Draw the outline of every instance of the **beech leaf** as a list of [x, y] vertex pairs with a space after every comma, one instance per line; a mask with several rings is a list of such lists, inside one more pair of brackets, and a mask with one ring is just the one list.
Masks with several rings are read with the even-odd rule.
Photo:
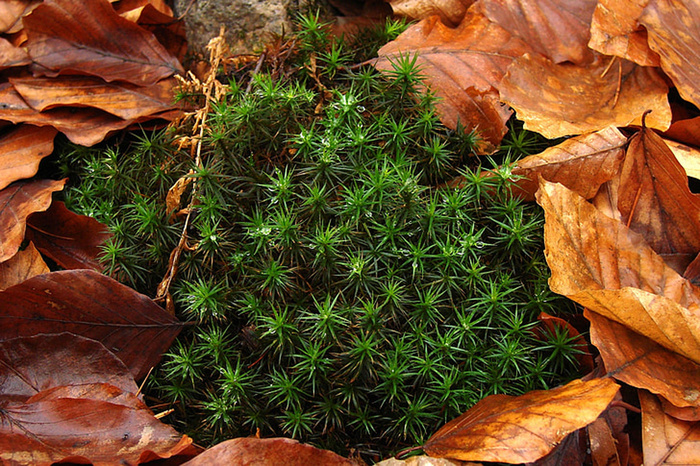
[[12, 286], [28, 279], [34, 276], [49, 272], [50, 271], [34, 244], [30, 242], [26, 248], [17, 252], [13, 257], [4, 262], [0, 263], [0, 292]]
[[0, 141], [0, 190], [17, 180], [29, 178], [35, 175], [42, 159], [53, 152], [53, 141], [57, 132], [54, 128], [23, 125], [5, 134]]
[[37, 276], [0, 292], [0, 339], [44, 333], [69, 332], [99, 341], [124, 362], [136, 379], [143, 378], [151, 367], [159, 361], [162, 352], [168, 348], [181, 329], [183, 325], [147, 297], [110, 278], [91, 270], [72, 270], [55, 272]]
[[642, 413], [642, 439], [644, 455], [644, 464], [655, 465], [700, 465], [700, 421], [690, 422], [675, 419], [665, 413], [659, 400], [656, 396], [640, 389], [639, 396]]
[[586, 382], [575, 380], [564, 386], [546, 391], [532, 391], [517, 397], [505, 395], [492, 395], [480, 401], [468, 411], [439, 429], [423, 446], [423, 450], [430, 456], [472, 461], [487, 461], [513, 463], [532, 462], [546, 455], [570, 433], [591, 423], [605, 410], [618, 391], [618, 385], [611, 379], [594, 379]]
[[31, 60], [25, 50], [15, 46], [5, 39], [0, 38], [0, 69], [22, 66], [30, 64]]
[[400, 16], [404, 16], [416, 20], [421, 20], [429, 17], [433, 15], [438, 15], [444, 24], [451, 27], [455, 27], [461, 22], [465, 15], [467, 10], [474, 2], [474, 0], [391, 0], [389, 2], [394, 14]]

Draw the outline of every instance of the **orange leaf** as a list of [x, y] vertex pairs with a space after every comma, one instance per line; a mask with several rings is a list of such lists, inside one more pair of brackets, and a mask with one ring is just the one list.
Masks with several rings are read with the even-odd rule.
[[94, 0], [87, 2], [71, 0], [47, 0], [24, 19], [28, 40], [27, 47], [33, 60], [46, 69], [41, 69], [42, 75], [55, 76], [59, 74], [85, 74], [98, 76], [109, 82], [119, 80], [143, 86], [149, 86], [164, 78], [184, 71], [178, 61], [167, 52], [151, 33], [118, 15], [106, 0]]
[[28, 230], [27, 237], [33, 241], [38, 249], [65, 269], [91, 269], [101, 272], [103, 267], [97, 259], [101, 251], [101, 246], [111, 235], [107, 227], [91, 217], [76, 214], [68, 210], [62, 202], [56, 201], [44, 212], [32, 214], [27, 221]]
[[670, 128], [664, 134], [665, 137], [687, 144], [696, 146], [700, 146], [700, 117], [691, 118], [675, 121], [671, 124]]
[[648, 0], [599, 0], [594, 12], [591, 24], [591, 38], [588, 44], [590, 48], [603, 54], [617, 56], [633, 62], [643, 66], [659, 66], [659, 55], [649, 48], [646, 30], [638, 24], [638, 20]]
[[700, 107], [700, 64], [697, 58], [700, 39], [700, 30], [697, 23], [694, 19], [700, 17], [700, 3], [696, 0], [656, 0], [648, 2], [639, 21], [648, 29], [648, 37], [650, 48], [660, 55], [661, 67], [671, 79], [684, 99]]
[[52, 202], [52, 193], [63, 189], [66, 180], [55, 181], [51, 180], [38, 180], [26, 182], [16, 182], [0, 191], [0, 263], [9, 259], [17, 252], [24, 238], [27, 217], [32, 213], [46, 210]]
[[642, 437], [645, 465], [700, 465], [700, 421], [692, 422], [680, 421], [665, 414], [657, 397], [640, 389], [639, 396], [642, 412]]
[[[676, 160], [680, 163], [689, 178], [690, 177], [700, 179], [700, 150], [687, 145], [666, 139], [664, 139], [664, 143], [671, 149]], [[697, 122], [700, 123], [700, 117]]]
[[583, 312], [591, 323], [591, 342], [599, 349], [609, 375], [621, 381], [638, 388], [642, 388], [661, 395], [678, 407], [700, 406], [700, 393], [697, 386], [700, 379], [700, 365], [682, 356], [669, 351], [653, 341], [630, 330], [624, 326], [587, 310]]
[[576, 192], [588, 199], [593, 197], [598, 191], [600, 185], [617, 175], [624, 153], [624, 146], [628, 140], [614, 127], [609, 127], [599, 131], [571, 138], [538, 154], [526, 157], [518, 161], [512, 174], [525, 177], [517, 181], [518, 191], [528, 201], [534, 200], [534, 195], [538, 188], [537, 175], [541, 176], [548, 181], [561, 183]]
[[620, 222], [609, 217], [579, 196], [561, 185], [542, 181], [536, 199], [545, 210], [545, 255], [552, 273], [549, 283], [551, 289], [604, 316], [623, 324], [669, 349], [683, 355], [696, 362], [700, 362], [700, 294], [698, 289], [665, 264], [662, 258], [649, 247], [642, 236], [630, 230]]
[[536, 52], [550, 59], [555, 63], [570, 62], [578, 64], [589, 62], [594, 58], [588, 46], [590, 23], [597, 0], [481, 0], [485, 14], [488, 18], [524, 41]]
[[163, 80], [153, 85], [147, 87], [137, 86], [126, 83], [107, 83], [98, 78], [79, 76], [63, 76], [52, 78], [11, 78], [10, 82], [29, 106], [38, 111], [42, 111], [63, 106], [94, 107], [126, 120], [142, 117], [173, 109], [173, 89], [176, 83], [174, 79]]
[[501, 99], [513, 107], [524, 124], [525, 129], [538, 132], [548, 138], [553, 138], [596, 131], [612, 125], [617, 126], [640, 125], [643, 112], [654, 109], [647, 121], [648, 126], [664, 130], [670, 126], [671, 113], [667, 98], [668, 86], [659, 72], [654, 68], [640, 67], [630, 62], [617, 58], [608, 71], [610, 57], [598, 56], [595, 61], [586, 66], [576, 66], [569, 63], [557, 64], [539, 55], [526, 54], [513, 62], [499, 87]]
[[489, 461], [515, 463], [532, 462], [544, 456], [570, 433], [591, 423], [604, 411], [618, 391], [618, 385], [611, 379], [596, 379], [586, 382], [575, 380], [562, 387], [546, 391], [533, 391], [517, 397], [502, 395], [492, 395], [482, 400], [464, 414], [442, 427], [424, 444], [423, 449], [429, 456], [445, 457], [467, 461]]
[[23, 125], [5, 134], [0, 141], [0, 190], [17, 180], [29, 178], [35, 175], [42, 159], [53, 152], [53, 141], [57, 132], [54, 128]]
[[448, 26], [453, 27], [457, 26], [461, 22], [465, 15], [467, 10], [474, 2], [474, 0], [392, 0], [389, 2], [395, 15], [407, 17], [416, 20], [420, 20], [425, 19], [433, 15], [438, 15], [443, 23]]
[[30, 278], [50, 271], [40, 254], [33, 243], [29, 243], [26, 249], [19, 251], [11, 258], [4, 262], [0, 263], [0, 292]]
[[496, 24], [492, 23], [473, 6], [459, 27], [452, 29], [445, 26], [434, 16], [412, 26], [394, 41], [390, 42], [379, 50], [379, 59], [376, 64], [377, 68], [384, 70], [392, 69], [390, 59], [396, 60], [399, 55], [417, 54], [417, 62], [427, 77], [426, 82], [441, 99], [437, 104], [437, 109], [443, 124], [455, 129], [459, 120], [468, 130], [478, 129], [485, 144], [478, 150], [482, 153], [492, 152], [499, 144], [507, 130], [505, 124], [512, 113], [499, 102], [497, 89], [506, 69], [514, 59], [528, 50], [527, 45]]

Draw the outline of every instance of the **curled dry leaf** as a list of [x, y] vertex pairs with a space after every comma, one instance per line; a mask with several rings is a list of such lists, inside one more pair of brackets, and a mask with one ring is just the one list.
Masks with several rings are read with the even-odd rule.
[[671, 113], [667, 98], [668, 86], [659, 72], [653, 68], [639, 66], [615, 57], [611, 67], [610, 57], [598, 56], [595, 61], [585, 66], [577, 66], [567, 63], [558, 65], [539, 55], [526, 54], [513, 62], [499, 87], [501, 99], [515, 109], [519, 119], [523, 121], [525, 129], [538, 132], [548, 138], [552, 138], [597, 131], [612, 125], [617, 126], [641, 125], [641, 118], [646, 110], [654, 110], [647, 119], [647, 126], [666, 131], [670, 124]]
[[529, 50], [528, 46], [499, 26], [491, 22], [473, 6], [459, 27], [451, 29], [443, 25], [435, 16], [412, 26], [398, 38], [380, 49], [376, 67], [383, 70], [392, 70], [391, 61], [403, 56], [417, 54], [417, 61], [427, 78], [426, 82], [440, 98], [436, 106], [441, 119], [447, 127], [456, 128], [458, 121], [468, 130], [478, 129], [484, 144], [477, 149], [481, 154], [494, 151], [507, 131], [506, 123], [512, 112], [501, 104], [497, 90], [506, 69], [514, 59]]
[[42, 0], [6, 0], [0, 3], [0, 33], [6, 33], [11, 34], [17, 32], [23, 28], [22, 18], [29, 13], [40, 4]]
[[24, 238], [27, 217], [33, 213], [46, 210], [52, 202], [52, 193], [63, 189], [66, 180], [37, 180], [33, 181], [18, 181], [0, 191], [0, 264], [16, 254]]
[[25, 401], [43, 391], [62, 386], [107, 383], [124, 392], [136, 393], [138, 389], [133, 377], [126, 366], [112, 353], [105, 348], [100, 342], [69, 333], [43, 334], [28, 337], [21, 337], [0, 341], [0, 399], [19, 401]]
[[593, 55], [588, 47], [590, 23], [597, 0], [481, 0], [484, 12], [488, 18], [524, 41], [536, 52], [550, 59], [555, 63], [569, 62], [580, 64], [591, 62]]
[[0, 292], [0, 339], [44, 333], [69, 332], [99, 341], [124, 362], [136, 379], [143, 378], [151, 367], [159, 361], [162, 352], [168, 348], [181, 329], [182, 324], [147, 297], [118, 282], [91, 270], [73, 270], [56, 272], [37, 276]]
[[243, 466], [247, 465], [266, 464], [272, 465], [281, 464], [288, 466], [305, 466], [309, 465], [322, 466], [352, 466], [356, 464], [328, 450], [322, 450], [310, 445], [300, 443], [296, 440], [285, 438], [271, 438], [263, 439], [252, 437], [238, 438], [222, 442], [209, 449], [187, 462], [182, 466], [207, 466], [217, 464], [234, 464]]
[[392, 0], [389, 2], [395, 15], [408, 17], [409, 19], [420, 20], [425, 19], [433, 15], [437, 15], [444, 24], [451, 27], [456, 27], [463, 19], [467, 10], [475, 0]]
[[157, 40], [151, 33], [118, 15], [107, 0], [95, 0], [88, 2], [79, 2], [72, 0], [47, 0], [24, 19], [28, 40], [27, 46], [31, 57], [40, 67], [41, 73], [47, 76], [55, 76], [59, 74], [84, 74], [98, 76], [109, 82], [119, 80], [143, 86], [149, 86], [164, 78], [184, 71], [179, 63]]
[[546, 455], [570, 433], [591, 423], [605, 410], [618, 391], [618, 385], [611, 379], [594, 379], [586, 382], [575, 380], [562, 387], [546, 391], [533, 391], [517, 397], [505, 395], [492, 395], [482, 400], [464, 414], [439, 429], [423, 446], [423, 450], [431, 456], [471, 461], [488, 461], [514, 463], [532, 462]]
[[642, 236], [629, 229], [619, 221], [609, 217], [575, 193], [561, 185], [542, 180], [536, 199], [545, 211], [545, 256], [552, 273], [549, 283], [551, 289], [604, 316], [623, 324], [667, 348], [696, 362], [700, 362], [700, 295], [697, 288], [665, 264], [664, 260], [650, 248]]
[[30, 64], [31, 60], [24, 49], [16, 47], [6, 40], [0, 37], [0, 70], [6, 68], [22, 66]]
[[53, 142], [57, 131], [50, 127], [38, 127], [27, 125], [22, 125], [6, 133], [0, 140], [0, 191], [14, 181], [29, 178], [35, 175], [42, 159], [53, 152]]
[[614, 437], [606, 421], [602, 418], [598, 418], [587, 427], [587, 431], [590, 443], [590, 447], [592, 460], [595, 466], [601, 465], [618, 466], [621, 464], [619, 459]]
[[656, 396], [640, 389], [639, 396], [642, 412], [642, 439], [644, 455], [644, 464], [655, 465], [700, 465], [700, 421], [690, 422], [678, 420], [667, 415], [664, 411], [661, 403]]
[[175, 79], [166, 79], [148, 87], [116, 82], [108, 83], [98, 78], [83, 76], [60, 76], [55, 78], [37, 77], [10, 78], [10, 82], [28, 105], [39, 112], [58, 107], [76, 106], [81, 107], [94, 107], [126, 120], [138, 118], [173, 109], [173, 89], [176, 84]]
[[31, 239], [39, 250], [65, 269], [91, 269], [102, 272], [103, 267], [97, 258], [101, 252], [101, 246], [111, 235], [108, 228], [91, 217], [76, 214], [67, 209], [63, 202], [56, 201], [44, 212], [36, 213], [30, 216], [27, 221], [27, 238]]
[[13, 257], [4, 262], [0, 263], [0, 292], [8, 288], [24, 281], [34, 276], [49, 272], [50, 271], [34, 244], [30, 242], [26, 248], [17, 252]]
[[526, 157], [518, 161], [513, 171], [514, 175], [524, 177], [517, 181], [518, 191], [526, 200], [531, 201], [535, 199], [534, 195], [538, 188], [537, 175], [541, 176], [548, 181], [561, 183], [589, 200], [598, 192], [600, 185], [613, 178], [618, 171], [624, 155], [624, 147], [627, 141], [626, 137], [615, 127], [608, 127], [600, 131], [570, 138], [555, 146], [549, 148], [541, 153]]
[[660, 66], [659, 55], [649, 47], [646, 30], [638, 24], [638, 20], [648, 0], [599, 0], [594, 12], [591, 24], [591, 38], [588, 45], [592, 49], [606, 55], [621, 57], [642, 66]]
[[651, 340], [632, 331], [625, 326], [592, 312], [586, 310], [584, 314], [591, 323], [590, 335], [592, 344], [599, 349], [607, 370], [611, 376], [634, 387], [646, 389], [662, 396], [678, 407], [700, 407], [700, 391], [697, 384], [700, 379], [700, 364], [668, 350]]
[[673, 122], [668, 130], [664, 134], [664, 138], [669, 138], [682, 143], [700, 147], [700, 116], [688, 119], [680, 120]]
[[674, 156], [683, 168], [689, 178], [690, 177], [700, 179], [700, 150], [677, 142], [666, 139], [664, 139], [664, 142], [673, 153]]
[[697, 57], [700, 52], [700, 26], [696, 20], [700, 15], [700, 3], [696, 0], [653, 0], [648, 3], [638, 21], [647, 28], [649, 44], [652, 50], [659, 54], [661, 67], [672, 80], [682, 97], [696, 106], [700, 106], [700, 70], [698, 66]]

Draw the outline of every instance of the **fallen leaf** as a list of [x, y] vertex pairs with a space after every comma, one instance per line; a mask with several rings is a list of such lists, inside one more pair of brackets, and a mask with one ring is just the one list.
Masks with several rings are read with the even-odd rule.
[[42, 67], [42, 75], [51, 76], [62, 74], [84, 74], [98, 76], [109, 82], [118, 80], [149, 87], [165, 77], [184, 72], [178, 61], [167, 52], [151, 33], [118, 15], [106, 0], [93, 0], [89, 2], [70, 0], [46, 0], [23, 20], [28, 37], [27, 45], [31, 58]]
[[521, 39], [531, 47], [533, 51], [550, 59], [555, 63], [569, 62], [577, 64], [587, 63], [593, 59], [593, 55], [587, 45], [590, 37], [590, 23], [597, 0], [480, 0], [485, 15], [492, 21]]
[[609, 375], [634, 387], [645, 389], [662, 396], [678, 407], [700, 407], [700, 390], [697, 385], [700, 378], [700, 364], [668, 350], [649, 339], [634, 332], [623, 325], [585, 309], [584, 314], [591, 323], [590, 334], [592, 344], [599, 349]]
[[649, 47], [646, 29], [639, 25], [638, 20], [648, 0], [599, 0], [594, 12], [591, 24], [591, 38], [588, 45], [591, 49], [595, 50], [605, 55], [617, 56], [641, 65], [658, 67], [660, 63], [658, 54]]
[[659, 399], [663, 407], [663, 411], [668, 415], [672, 417], [680, 420], [689, 421], [700, 421], [700, 408], [695, 406], [689, 407], [678, 407], [674, 405], [664, 398], [659, 395]]
[[451, 27], [455, 27], [460, 24], [465, 15], [467, 10], [474, 2], [474, 0], [390, 0], [390, 4], [394, 14], [399, 16], [403, 16], [415, 20], [421, 20], [429, 17], [436, 14], [444, 24]]
[[379, 58], [375, 66], [382, 70], [392, 70], [391, 61], [403, 56], [417, 54], [416, 60], [426, 78], [426, 82], [440, 99], [436, 105], [440, 118], [446, 126], [455, 129], [459, 121], [469, 131], [477, 128], [484, 143], [478, 150], [481, 154], [493, 152], [507, 131], [506, 124], [512, 112], [499, 101], [497, 89], [506, 70], [513, 60], [529, 50], [527, 45], [496, 24], [492, 23], [473, 6], [468, 12], [463, 22], [455, 29], [448, 28], [434, 16], [408, 28], [401, 36], [378, 50]]
[[638, 66], [630, 62], [617, 58], [608, 71], [610, 57], [598, 56], [595, 61], [584, 67], [567, 63], [557, 64], [539, 55], [525, 54], [512, 63], [499, 86], [501, 99], [515, 109], [519, 119], [523, 121], [525, 129], [537, 132], [550, 139], [601, 130], [611, 125], [618, 126], [641, 125], [641, 118], [646, 110], [654, 110], [647, 119], [647, 126], [664, 131], [670, 126], [671, 113], [667, 97], [668, 87], [661, 74], [654, 68]]
[[25, 401], [43, 391], [66, 385], [84, 386], [88, 384], [98, 384], [107, 383], [124, 392], [136, 393], [138, 389], [133, 377], [126, 366], [113, 354], [104, 347], [100, 342], [69, 333], [43, 334], [27, 337], [12, 338], [0, 342], [0, 400]]
[[22, 125], [6, 133], [0, 140], [0, 191], [14, 181], [30, 178], [36, 174], [41, 160], [52, 153], [54, 147], [53, 142], [57, 131], [50, 127], [38, 127], [26, 125]]
[[531, 462], [543, 457], [570, 433], [591, 423], [603, 412], [620, 388], [612, 379], [595, 379], [587, 382], [575, 380], [564, 386], [546, 391], [532, 391], [517, 397], [505, 395], [491, 395], [480, 401], [468, 411], [439, 429], [423, 446], [423, 450], [431, 456], [470, 461], [487, 461], [516, 463]]
[[687, 145], [666, 139], [664, 139], [664, 142], [673, 153], [674, 156], [683, 168], [689, 178], [690, 177], [700, 179], [700, 150], [694, 148]]
[[0, 339], [44, 333], [69, 332], [99, 341], [112, 352], [129, 368], [135, 379], [141, 379], [159, 360], [162, 352], [168, 348], [181, 329], [182, 324], [147, 297], [110, 278], [91, 270], [74, 270], [54, 272], [33, 277], [0, 293]]
[[409, 457], [405, 460], [402, 460], [394, 458], [389, 458], [374, 464], [374, 466], [480, 466], [480, 463], [467, 462], [459, 461], [455, 461], [443, 458], [433, 458], [423, 455]]
[[659, 136], [650, 128], [642, 128], [638, 133], [631, 137], [628, 149], [621, 168], [618, 196], [618, 209], [622, 215], [622, 219], [633, 231], [642, 234], [651, 247], [659, 254], [681, 254], [689, 256], [678, 272], [682, 272], [700, 250], [700, 197], [689, 190], [687, 175], [673, 153]]
[[0, 33], [7, 33], [9, 34], [18, 32], [23, 27], [22, 20], [23, 16], [28, 14], [41, 3], [41, 0], [5, 0], [0, 3]]
[[700, 117], [695, 117], [693, 118], [685, 119], [673, 122], [668, 130], [664, 134], [665, 137], [687, 144], [696, 146], [700, 146]]
[[66, 180], [37, 180], [33, 181], [19, 181], [12, 184], [0, 191], [0, 264], [16, 254], [24, 238], [27, 217], [32, 213], [46, 210], [52, 202], [52, 193], [63, 189]]
[[102, 253], [101, 246], [111, 235], [108, 228], [91, 217], [76, 214], [67, 209], [63, 202], [56, 201], [44, 212], [32, 214], [27, 220], [27, 238], [33, 241], [37, 248], [43, 253], [65, 269], [92, 269], [100, 272], [104, 270], [97, 257]]
[[674, 83], [682, 98], [700, 107], [700, 72], [697, 59], [699, 50], [697, 45], [700, 41], [700, 28], [695, 18], [700, 17], [700, 3], [696, 0], [654, 0], [648, 2], [639, 20], [647, 28], [649, 44], [652, 50], [659, 54], [661, 67]]
[[546, 455], [533, 463], [528, 464], [534, 466], [579, 466], [585, 464], [589, 459], [587, 452], [588, 446], [587, 437], [583, 429], [578, 429], [568, 435], [560, 442]]
[[4, 262], [0, 263], [0, 292], [30, 278], [50, 271], [34, 244], [30, 242], [26, 248], [17, 252], [13, 257]]
[[283, 464], [287, 466], [352, 466], [356, 464], [328, 450], [322, 450], [310, 445], [300, 443], [296, 440], [285, 438], [271, 438], [263, 439], [250, 437], [248, 438], [238, 438], [222, 442], [209, 449], [187, 462], [182, 466], [207, 466], [217, 464], [235, 464], [240, 466], [262, 464]]
[[173, 11], [164, 0], [120, 0], [114, 7], [115, 11], [123, 17], [133, 22], [137, 22], [144, 10], [150, 8], [168, 17], [172, 20], [173, 16]]
[[642, 437], [645, 465], [700, 465], [700, 422], [688, 422], [675, 419], [667, 415], [663, 412], [661, 403], [656, 396], [640, 389], [639, 396], [642, 412]]
[[15, 46], [5, 39], [0, 38], [0, 69], [4, 69], [13, 67], [24, 66], [30, 64], [31, 60], [25, 50]]
[[82, 76], [61, 76], [53, 78], [39, 77], [10, 78], [10, 82], [28, 105], [39, 112], [59, 107], [75, 106], [80, 107], [94, 107], [126, 120], [134, 119], [173, 109], [173, 90], [176, 83], [175, 79], [166, 79], [148, 87], [138, 86], [132, 84], [115, 82], [107, 83], [98, 78]]
[[610, 428], [604, 418], [598, 418], [587, 427], [590, 444], [591, 455], [592, 461], [594, 466], [613, 466], [621, 464], [618, 455], [615, 440], [612, 435]]
[[551, 183], [543, 180], [536, 199], [545, 210], [545, 256], [551, 271], [549, 284], [552, 291], [566, 296], [589, 309], [618, 322], [664, 346], [696, 362], [700, 362], [700, 295], [698, 289], [665, 264], [664, 260], [649, 247], [642, 236], [601, 212], [581, 197], [559, 184]]
[[613, 178], [617, 174], [624, 155], [624, 147], [628, 139], [616, 128], [611, 126], [597, 132], [570, 138], [555, 146], [549, 148], [539, 154], [528, 156], [518, 161], [512, 175], [523, 176], [516, 183], [519, 189], [515, 191], [529, 201], [533, 201], [538, 187], [537, 175], [541, 176], [548, 181], [561, 183], [589, 200], [598, 192], [600, 185]]

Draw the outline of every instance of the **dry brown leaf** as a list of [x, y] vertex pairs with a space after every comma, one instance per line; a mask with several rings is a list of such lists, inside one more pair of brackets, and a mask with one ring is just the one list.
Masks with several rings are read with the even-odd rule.
[[590, 23], [597, 0], [481, 0], [485, 14], [488, 18], [524, 41], [536, 52], [550, 59], [555, 63], [569, 62], [580, 64], [591, 62], [593, 55], [588, 47]]
[[647, 126], [664, 131], [670, 126], [671, 113], [667, 98], [668, 86], [659, 72], [653, 68], [639, 66], [615, 57], [611, 67], [610, 57], [598, 56], [597, 60], [584, 67], [566, 63], [558, 65], [539, 55], [526, 54], [513, 62], [499, 86], [501, 99], [515, 109], [519, 119], [524, 122], [524, 128], [541, 134], [548, 138], [554, 138], [597, 131], [612, 125], [617, 126], [641, 125], [642, 116], [646, 110], [654, 110], [647, 119]]
[[120, 0], [114, 7], [117, 13], [133, 22], [138, 22], [139, 19], [144, 9], [151, 8], [172, 19], [173, 17], [173, 11], [164, 0]]
[[381, 48], [376, 66], [382, 70], [392, 70], [391, 61], [401, 56], [417, 54], [417, 62], [426, 76], [426, 82], [436, 93], [440, 100], [436, 106], [441, 119], [446, 126], [455, 129], [459, 120], [467, 130], [479, 129], [484, 144], [478, 150], [481, 154], [494, 151], [507, 131], [506, 123], [512, 112], [501, 104], [497, 90], [506, 69], [514, 59], [529, 50], [528, 46], [499, 26], [492, 23], [472, 6], [460, 26], [452, 30], [444, 25], [434, 16], [412, 26], [398, 38]]
[[683, 168], [689, 178], [690, 177], [700, 179], [700, 150], [668, 139], [664, 139], [665, 143], [673, 153], [674, 156]]
[[41, 3], [41, 0], [5, 0], [0, 3], [0, 33], [7, 33], [9, 34], [18, 32], [23, 27], [22, 20], [23, 16], [28, 14]]
[[467, 10], [474, 2], [474, 0], [392, 0], [389, 2], [395, 15], [402, 16], [415, 20], [420, 20], [425, 19], [433, 15], [438, 15], [443, 23], [451, 27], [455, 27], [460, 24], [465, 15]]
[[39, 112], [59, 107], [75, 106], [80, 107], [94, 107], [126, 120], [134, 119], [173, 109], [173, 90], [176, 85], [175, 79], [166, 79], [147, 87], [118, 82], [108, 83], [98, 78], [82, 76], [60, 76], [53, 78], [38, 77], [11, 78], [10, 81], [16, 90], [28, 105]]
[[646, 30], [638, 24], [638, 20], [648, 0], [599, 0], [594, 12], [591, 25], [591, 38], [588, 45], [592, 49], [606, 55], [617, 56], [633, 62], [643, 66], [659, 66], [660, 62], [658, 54], [650, 49], [648, 42]]
[[182, 324], [147, 297], [118, 282], [91, 270], [71, 270], [39, 275], [0, 292], [0, 339], [44, 333], [69, 332], [99, 341], [123, 361], [136, 379], [142, 378], [159, 360], [162, 352], [168, 348], [181, 329]]
[[424, 455], [420, 455], [418, 456], [413, 456], [404, 460], [393, 458], [386, 459], [375, 464], [374, 466], [480, 466], [481, 463], [466, 462], [460, 461], [455, 461], [443, 458], [434, 458]]
[[97, 258], [102, 252], [101, 247], [106, 240], [112, 236], [107, 227], [91, 217], [76, 214], [67, 209], [63, 202], [56, 201], [44, 212], [32, 214], [27, 220], [27, 238], [33, 241], [37, 248], [48, 257], [65, 269], [91, 269], [101, 272], [104, 268]]
[[16, 47], [6, 40], [0, 37], [0, 70], [3, 69], [13, 67], [24, 66], [30, 64], [31, 60], [24, 49]]
[[685, 119], [673, 122], [668, 130], [664, 134], [665, 137], [684, 143], [700, 147], [700, 117], [695, 117], [693, 118]]
[[620, 462], [614, 438], [610, 428], [605, 419], [599, 417], [587, 427], [590, 444], [591, 455], [592, 461], [594, 466], [619, 466]]
[[545, 256], [552, 273], [549, 284], [552, 291], [566, 296], [593, 311], [627, 326], [636, 332], [696, 362], [700, 362], [700, 295], [698, 289], [665, 264], [664, 260], [649, 247], [642, 236], [601, 212], [581, 197], [559, 184], [543, 181], [536, 200], [545, 210]]
[[41, 68], [36, 70], [47, 76], [55, 76], [59, 74], [86, 74], [100, 77], [109, 82], [119, 80], [147, 87], [171, 75], [184, 72], [177, 59], [170, 55], [151, 33], [118, 15], [106, 0], [95, 0], [88, 2], [80, 2], [72, 0], [47, 0], [24, 19], [28, 40], [27, 46], [31, 57]]
[[597, 132], [574, 137], [566, 140], [556, 146], [550, 147], [541, 153], [526, 157], [518, 161], [516, 166], [513, 170], [513, 175], [525, 177], [517, 181], [518, 194], [524, 193], [523, 197], [528, 201], [534, 201], [534, 195], [538, 188], [537, 175], [541, 176], [548, 181], [561, 183], [589, 200], [598, 192], [600, 185], [614, 177], [617, 173], [624, 155], [624, 146], [628, 139], [614, 127], [608, 127]]
[[37, 180], [26, 182], [22, 181], [14, 183], [0, 191], [0, 264], [16, 254], [24, 238], [27, 217], [32, 213], [46, 210], [52, 202], [52, 193], [63, 189], [66, 180]]
[[57, 131], [50, 127], [38, 127], [26, 125], [22, 125], [3, 135], [0, 141], [0, 191], [14, 181], [29, 178], [35, 175], [42, 159], [53, 152], [53, 142]]
[[592, 344], [599, 349], [609, 375], [634, 387], [642, 388], [661, 395], [677, 407], [700, 407], [700, 390], [697, 385], [700, 380], [700, 365], [682, 356], [668, 350], [653, 341], [630, 330], [625, 326], [587, 310], [583, 313], [591, 323], [590, 334]]
[[618, 385], [611, 379], [594, 379], [587, 382], [575, 380], [564, 386], [546, 391], [533, 391], [517, 397], [505, 395], [492, 395], [482, 400], [464, 414], [442, 427], [422, 446], [427, 455], [469, 461], [489, 461], [515, 463], [532, 462], [544, 456], [570, 433], [591, 423], [605, 410], [618, 391]]
[[4, 262], [0, 263], [0, 292], [8, 288], [24, 281], [34, 276], [49, 272], [50, 270], [31, 241], [26, 248], [18, 252], [11, 258]]
[[296, 440], [285, 438], [270, 438], [264, 439], [252, 437], [229, 440], [219, 443], [187, 462], [182, 466], [202, 466], [231, 464], [242, 465], [251, 465], [258, 464], [294, 466], [355, 466], [353, 462], [330, 451], [319, 449], [310, 445], [300, 443]]
[[696, 20], [700, 15], [700, 2], [696, 0], [650, 0], [644, 10], [639, 20], [648, 30], [648, 37], [650, 48], [660, 55], [661, 67], [676, 85], [681, 97], [697, 106], [700, 106], [700, 63], [697, 58], [700, 51], [700, 26]]
[[645, 465], [700, 465], [700, 422], [688, 422], [675, 419], [664, 413], [661, 403], [656, 396], [640, 389], [639, 396], [642, 412], [642, 437]]

